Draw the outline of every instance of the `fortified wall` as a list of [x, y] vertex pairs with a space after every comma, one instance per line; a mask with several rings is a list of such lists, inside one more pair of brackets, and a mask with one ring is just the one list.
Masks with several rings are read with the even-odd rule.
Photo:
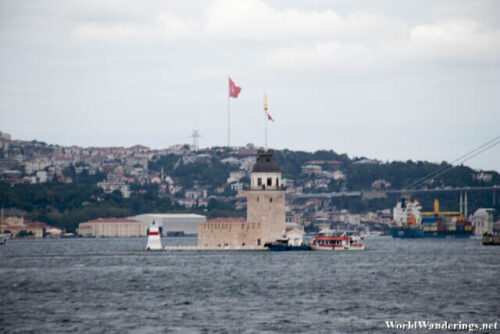
[[248, 246], [263, 246], [262, 237], [262, 223], [247, 223], [244, 218], [218, 218], [199, 224], [198, 231], [198, 247], [223, 247], [236, 248]]

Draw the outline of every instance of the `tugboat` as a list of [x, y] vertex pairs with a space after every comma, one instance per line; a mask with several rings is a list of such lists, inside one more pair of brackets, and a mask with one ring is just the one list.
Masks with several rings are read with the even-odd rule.
[[305, 244], [295, 245], [289, 243], [289, 239], [287, 238], [280, 238], [274, 242], [266, 243], [264, 246], [268, 248], [271, 251], [309, 251], [310, 249], [309, 245]]
[[352, 233], [344, 232], [340, 235], [332, 233], [334, 231], [321, 231], [319, 235], [315, 236], [313, 240], [309, 245], [312, 251], [364, 251], [365, 247], [362, 242], [364, 238], [356, 234]]
[[493, 234], [485, 233], [482, 237], [482, 244], [485, 245], [495, 245], [500, 246], [500, 234]]

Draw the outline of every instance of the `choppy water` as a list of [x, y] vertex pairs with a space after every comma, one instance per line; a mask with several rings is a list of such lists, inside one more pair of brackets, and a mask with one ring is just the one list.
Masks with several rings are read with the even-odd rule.
[[[145, 247], [146, 239], [11, 240], [7, 245], [0, 247], [0, 332], [13, 333], [29, 332], [44, 333], [76, 332], [95, 333], [162, 333], [166, 332], [195, 333], [203, 332], [282, 333], [355, 333], [388, 331], [384, 320], [417, 320], [491, 322], [500, 321], [500, 247], [483, 247], [479, 240], [396, 240], [384, 237], [365, 241], [369, 250], [365, 252], [331, 253], [327, 252], [296, 252], [280, 253], [258, 252], [150, 253], [137, 251]], [[176, 238], [168, 242], [196, 244], [196, 239]]]

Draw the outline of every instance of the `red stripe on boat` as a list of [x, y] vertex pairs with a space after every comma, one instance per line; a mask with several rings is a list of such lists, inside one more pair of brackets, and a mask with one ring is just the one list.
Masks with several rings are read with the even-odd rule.
[[155, 236], [153, 235], [159, 235], [159, 232], [149, 232], [150, 237], [151, 235]]
[[341, 245], [336, 245], [320, 244], [314, 244], [314, 243], [311, 245], [319, 247], [332, 248], [340, 248], [338, 247], [342, 248], [345, 246]]
[[324, 241], [338, 241], [347, 240], [350, 238], [347, 236], [317, 236], [313, 239], [315, 240]]

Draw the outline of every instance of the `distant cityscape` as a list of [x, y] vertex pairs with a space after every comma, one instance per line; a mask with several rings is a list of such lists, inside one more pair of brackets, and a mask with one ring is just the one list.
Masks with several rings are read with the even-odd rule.
[[[158, 198], [168, 199], [178, 212], [208, 212], [211, 203], [228, 203], [228, 211], [241, 212], [247, 207], [244, 192], [250, 182], [249, 175], [256, 158], [258, 148], [251, 144], [241, 147], [218, 147], [199, 149], [193, 145], [181, 144], [162, 149], [151, 149], [142, 145], [128, 147], [99, 147], [59, 146], [36, 141], [13, 140], [10, 135], [0, 132], [0, 181], [13, 187], [17, 185], [40, 185], [54, 183], [66, 184], [85, 183], [97, 186], [103, 194], [119, 194], [124, 200], [147, 192], [153, 187]], [[287, 193], [286, 219], [288, 223], [295, 223], [305, 227], [306, 231], [333, 227], [353, 229], [360, 231], [386, 231], [392, 219], [393, 197], [388, 197], [384, 191], [401, 188], [399, 175], [388, 176], [385, 167], [395, 168], [393, 164], [366, 158], [349, 158], [331, 151], [313, 153], [285, 151], [278, 152], [277, 158], [287, 162], [283, 167], [283, 183]], [[18, 212], [0, 197], [7, 216], [5, 222], [19, 233], [23, 231], [37, 237], [45, 235], [61, 235], [66, 229], [48, 225], [44, 222], [22, 218], [28, 210]], [[466, 186], [492, 186], [500, 183], [500, 177], [497, 172], [476, 170], [464, 167], [468, 174], [462, 181], [454, 175], [448, 185], [446, 178], [432, 179], [423, 186], [427, 189]], [[470, 204], [477, 209], [485, 205], [483, 197]], [[361, 204], [354, 207], [346, 204], [350, 197]], [[490, 205], [493, 209], [498, 205], [494, 197]], [[424, 174], [430, 166], [420, 166]], [[401, 171], [407, 170], [406, 166], [400, 166]], [[134, 212], [141, 215], [149, 212]], [[317, 194], [331, 194], [322, 197]], [[98, 203], [103, 198], [95, 198]], [[362, 206], [371, 200], [371, 204]]]

